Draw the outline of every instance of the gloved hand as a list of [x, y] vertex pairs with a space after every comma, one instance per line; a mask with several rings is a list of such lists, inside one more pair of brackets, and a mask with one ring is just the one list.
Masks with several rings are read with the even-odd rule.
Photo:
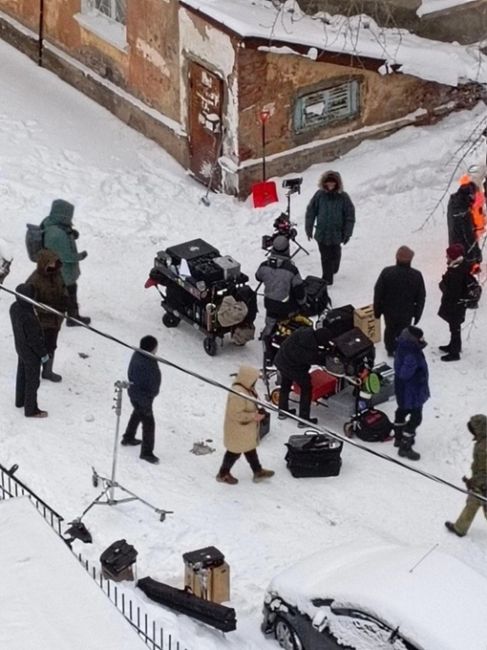
[[463, 475], [462, 480], [468, 489], [471, 489], [471, 479], [470, 479]]
[[44, 355], [41, 359], [41, 363], [44, 364], [48, 362], [50, 357], [48, 356], [50, 355]]
[[82, 251], [79, 255], [79, 259], [80, 261], [86, 259], [86, 258], [88, 255], [87, 251]]
[[312, 240], [312, 235], [307, 234], [307, 238], [309, 242], [310, 241]]
[[416, 326], [419, 322], [420, 318], [418, 317], [414, 317], [413, 324]]
[[74, 239], [77, 240], [79, 237], [79, 233], [76, 229], [72, 228], [71, 231], [71, 233]]
[[342, 245], [346, 245], [349, 242], [350, 238], [348, 237], [344, 239], [342, 243], [344, 244]]

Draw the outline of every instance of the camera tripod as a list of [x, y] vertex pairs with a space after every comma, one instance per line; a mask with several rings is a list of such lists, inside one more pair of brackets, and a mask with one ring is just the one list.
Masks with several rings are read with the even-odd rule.
[[[116, 414], [116, 424], [113, 453], [111, 477], [106, 477], [99, 474], [93, 466], [92, 469], [92, 483], [94, 487], [98, 487], [101, 481], [103, 485], [103, 491], [89, 504], [78, 518], [70, 522], [71, 527], [67, 532], [72, 536], [82, 539], [81, 535], [85, 534], [86, 529], [82, 521], [83, 517], [96, 505], [105, 505], [112, 506], [133, 501], [138, 501], [151, 509], [158, 514], [161, 522], [163, 522], [168, 514], [173, 514], [173, 511], [169, 511], [155, 506], [123, 486], [117, 482], [116, 477], [119, 444], [120, 422], [122, 407], [122, 402], [123, 390], [128, 388], [131, 383], [119, 380], [115, 382], [115, 391], [114, 404], [112, 407]], [[121, 498], [115, 498], [115, 492], [116, 488], [129, 496]]]

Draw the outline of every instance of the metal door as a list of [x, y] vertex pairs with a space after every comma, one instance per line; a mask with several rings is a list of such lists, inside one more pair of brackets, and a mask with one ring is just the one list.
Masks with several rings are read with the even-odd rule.
[[221, 174], [217, 160], [221, 154], [222, 140], [222, 123], [221, 125], [223, 85], [222, 79], [202, 66], [194, 62], [190, 62], [188, 71], [189, 77], [189, 113], [188, 120], [190, 160], [189, 166], [192, 173], [205, 184], [210, 184], [212, 189], [220, 188]]

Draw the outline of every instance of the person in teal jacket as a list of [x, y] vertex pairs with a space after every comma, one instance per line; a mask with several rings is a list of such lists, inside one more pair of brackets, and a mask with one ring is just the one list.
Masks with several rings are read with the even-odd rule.
[[343, 186], [340, 174], [334, 171], [328, 171], [322, 175], [319, 185], [320, 189], [315, 193], [307, 207], [305, 218], [305, 229], [309, 241], [313, 236], [313, 230], [315, 226], [314, 237], [318, 244], [321, 258], [322, 270], [322, 277], [329, 285], [333, 285], [333, 276], [338, 272], [341, 259], [341, 244], [347, 244], [352, 235], [355, 222], [355, 208], [348, 194], [343, 191]]
[[[62, 263], [61, 271], [68, 295], [67, 308], [68, 315], [86, 324], [92, 322], [89, 317], [80, 316], [77, 298], [77, 281], [80, 275], [80, 269], [79, 262], [87, 257], [87, 251], [78, 252], [76, 242], [80, 234], [72, 227], [74, 207], [71, 203], [61, 199], [57, 199], [52, 202], [50, 214], [42, 223], [44, 248], [54, 251], [58, 256]], [[75, 321], [68, 319], [67, 326], [73, 326], [79, 325]]]

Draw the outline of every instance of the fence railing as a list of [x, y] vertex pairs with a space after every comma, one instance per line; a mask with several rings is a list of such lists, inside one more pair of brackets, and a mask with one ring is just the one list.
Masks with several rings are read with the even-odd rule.
[[[101, 572], [80, 554], [74, 554], [89, 574], [119, 611], [132, 626], [151, 650], [186, 650], [170, 633], [166, 631], [143, 611], [122, 588], [103, 576]], [[61, 527], [64, 520], [58, 513], [49, 506], [13, 474], [13, 469], [9, 470], [0, 463], [0, 500], [25, 496], [29, 498], [36, 508], [57, 534], [64, 540]]]

